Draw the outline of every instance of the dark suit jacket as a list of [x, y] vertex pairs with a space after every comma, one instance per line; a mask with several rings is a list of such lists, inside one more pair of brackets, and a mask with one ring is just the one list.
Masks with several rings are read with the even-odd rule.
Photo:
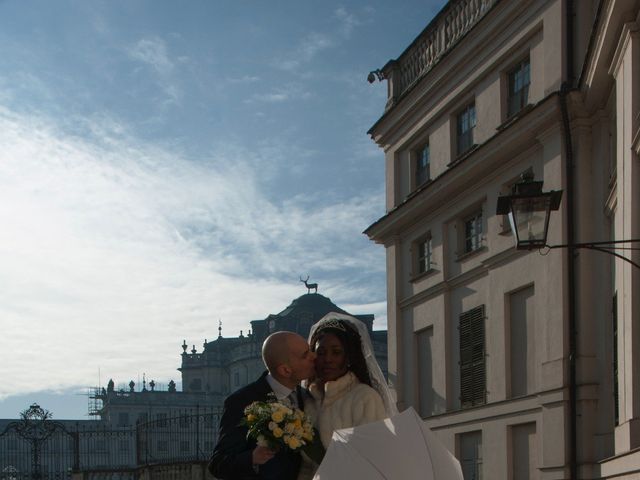
[[[280, 451], [268, 462], [258, 467], [258, 473], [254, 471], [252, 463], [252, 453], [256, 445], [255, 441], [247, 438], [248, 427], [239, 424], [244, 417], [244, 408], [254, 401], [266, 401], [272, 390], [266, 379], [267, 371], [259, 379], [235, 392], [226, 399], [220, 423], [218, 442], [215, 447], [208, 466], [210, 472], [217, 478], [224, 480], [246, 480], [250, 479], [277, 480], [295, 480], [299, 472], [301, 461], [300, 455], [284, 449]], [[299, 406], [304, 405], [299, 395]]]

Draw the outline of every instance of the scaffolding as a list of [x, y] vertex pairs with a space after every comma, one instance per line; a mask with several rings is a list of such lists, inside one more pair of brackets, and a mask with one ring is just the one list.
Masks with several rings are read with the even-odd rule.
[[89, 387], [87, 395], [88, 397], [88, 414], [90, 418], [100, 416], [100, 413], [104, 406], [105, 394], [100, 387]]

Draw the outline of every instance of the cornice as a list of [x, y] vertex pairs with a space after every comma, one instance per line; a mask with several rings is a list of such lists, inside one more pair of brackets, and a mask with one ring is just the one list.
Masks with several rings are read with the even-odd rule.
[[416, 216], [430, 215], [442, 207], [448, 199], [454, 198], [462, 192], [478, 183], [477, 179], [492, 176], [509, 165], [511, 159], [516, 157], [523, 150], [538, 143], [537, 138], [542, 131], [547, 131], [555, 123], [560, 121], [556, 99], [556, 91], [537, 104], [523, 116], [505, 128], [497, 131], [494, 135], [478, 146], [472, 154], [453, 165], [423, 188], [415, 192], [389, 212], [371, 225], [363, 232], [378, 243], [388, 243], [390, 236], [398, 234], [415, 220]]
[[640, 28], [636, 22], [628, 22], [623, 25], [621, 34], [609, 68], [608, 73], [615, 78], [616, 77], [621, 65], [626, 51], [632, 39], [638, 35], [638, 31]]
[[600, 60], [601, 57], [604, 53], [604, 47], [606, 36], [602, 33], [606, 32], [606, 26], [610, 23], [613, 16], [613, 10], [614, 2], [610, 1], [605, 1], [606, 7], [602, 13], [600, 13], [598, 20], [598, 24], [596, 25], [592, 34], [592, 43], [591, 50], [587, 54], [585, 61], [584, 72], [584, 84], [591, 85], [593, 84]]
[[501, 251], [482, 261], [481, 264], [465, 272], [440, 282], [428, 288], [408, 297], [403, 299], [398, 302], [400, 308], [406, 308], [431, 299], [436, 297], [446, 292], [467, 284], [477, 279], [488, 275], [491, 270], [516, 259], [525, 256], [531, 252], [510, 248]]
[[[441, 103], [448, 94], [452, 98], [436, 108], [439, 112], [447, 110], [453, 102], [470, 89], [475, 82], [493, 68], [495, 63], [503, 59], [506, 40], [513, 40], [509, 43], [519, 44], [543, 30], [539, 12], [546, 3], [529, 0], [521, 0], [517, 2], [497, 2], [479, 22], [480, 28], [476, 25], [432, 69], [396, 100], [395, 104], [380, 117], [368, 131], [375, 142], [386, 150], [393, 142], [389, 140], [397, 131], [402, 130], [407, 118], [413, 117], [416, 111], [424, 110], [427, 103], [432, 104]], [[482, 28], [487, 22], [507, 27], [503, 28]], [[481, 67], [476, 73], [470, 65], [477, 62]], [[486, 45], [497, 45], [493, 50], [488, 50]], [[515, 21], [522, 16], [522, 22]], [[533, 5], [539, 6], [534, 11]]]

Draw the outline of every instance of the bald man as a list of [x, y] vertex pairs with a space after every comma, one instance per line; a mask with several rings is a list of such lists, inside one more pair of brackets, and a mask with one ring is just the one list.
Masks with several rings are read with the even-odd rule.
[[247, 427], [240, 424], [244, 416], [245, 407], [255, 401], [265, 401], [273, 393], [278, 400], [287, 401], [290, 394], [295, 391], [297, 395], [296, 407], [303, 408], [303, 401], [298, 386], [301, 381], [313, 375], [315, 355], [304, 338], [293, 332], [282, 331], [271, 334], [263, 343], [262, 352], [263, 361], [268, 370], [254, 382], [233, 393], [225, 400], [223, 412], [220, 422], [218, 442], [215, 447], [209, 463], [209, 470], [217, 478], [223, 480], [244, 480], [249, 479], [278, 480], [296, 480], [300, 468], [301, 458], [299, 454], [283, 449], [277, 452], [265, 447], [257, 446], [255, 441], [247, 438]]

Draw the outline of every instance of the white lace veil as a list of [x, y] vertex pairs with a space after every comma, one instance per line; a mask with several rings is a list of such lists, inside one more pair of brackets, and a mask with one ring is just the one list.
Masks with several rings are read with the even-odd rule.
[[388, 385], [377, 361], [375, 358], [372, 343], [366, 325], [360, 320], [352, 316], [335, 312], [330, 312], [311, 327], [309, 335], [309, 343], [317, 330], [324, 327], [329, 327], [331, 323], [340, 320], [346, 322], [350, 325], [358, 332], [361, 342], [362, 353], [365, 359], [372, 385], [372, 386], [381, 396], [385, 405], [385, 409], [388, 415], [392, 416], [398, 413], [395, 397], [394, 393]]

